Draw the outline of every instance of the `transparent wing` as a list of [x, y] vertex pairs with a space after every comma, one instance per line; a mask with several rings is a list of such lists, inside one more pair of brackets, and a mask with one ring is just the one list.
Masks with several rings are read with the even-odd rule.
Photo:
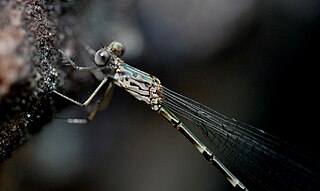
[[215, 153], [235, 175], [241, 177], [244, 181], [245, 185], [252, 185], [253, 188], [257, 187], [261, 187], [266, 190], [318, 190], [320, 186], [319, 169], [319, 161], [315, 159], [306, 153], [267, 133], [254, 127], [236, 120], [228, 118], [221, 114], [191, 99], [181, 95], [164, 87], [162, 89], [163, 100], [162, 105], [167, 108], [177, 113], [196, 124], [213, 146]]

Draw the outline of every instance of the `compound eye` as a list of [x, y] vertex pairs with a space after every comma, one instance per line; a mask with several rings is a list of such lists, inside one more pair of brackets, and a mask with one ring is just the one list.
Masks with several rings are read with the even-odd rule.
[[104, 50], [100, 50], [95, 54], [95, 58], [94, 58], [96, 65], [100, 66], [104, 66], [105, 65], [109, 62], [110, 58], [110, 56], [108, 52]]

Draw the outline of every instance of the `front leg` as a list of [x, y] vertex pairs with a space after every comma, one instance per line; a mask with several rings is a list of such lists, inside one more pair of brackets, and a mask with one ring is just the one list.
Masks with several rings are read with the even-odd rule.
[[106, 78], [103, 79], [99, 85], [95, 90], [89, 97], [86, 101], [82, 103], [75, 100], [55, 90], [53, 90], [53, 94], [54, 93], [70, 101], [79, 106], [83, 107], [87, 107], [99, 91], [102, 87], [108, 80], [107, 76]]

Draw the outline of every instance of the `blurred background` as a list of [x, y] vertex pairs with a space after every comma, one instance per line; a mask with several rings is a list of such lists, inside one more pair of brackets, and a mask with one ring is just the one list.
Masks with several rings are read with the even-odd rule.
[[[164, 86], [200, 102], [224, 114], [257, 127], [318, 156], [320, 152], [317, 146], [317, 111], [318, 99], [316, 92], [318, 88], [316, 67], [319, 62], [320, 2], [315, 0], [300, 1], [296, 0], [269, 1], [241, 0], [158, 0], [96, 0], [88, 1], [72, 1], [73, 5], [68, 14], [72, 14], [70, 30], [79, 41], [83, 40], [95, 49], [100, 49], [100, 43], [107, 44], [116, 39], [126, 45], [125, 62], [158, 77]], [[233, 190], [222, 175], [205, 160], [186, 139], [170, 126], [168, 122], [119, 88], [116, 87], [109, 107], [98, 114], [94, 121], [87, 125], [71, 125], [62, 120], [55, 119], [23, 146], [8, 160], [0, 166], [0, 190], [16, 191], [21, 190], [120, 190], [156, 190]], [[71, 104], [68, 108], [58, 113], [57, 118], [86, 117], [87, 111]], [[84, 100], [97, 83], [86, 74], [88, 84], [92, 85], [84, 95], [77, 95], [77, 100]], [[84, 53], [72, 58], [79, 62], [89, 62], [90, 57]], [[58, 104], [70, 104], [63, 99], [55, 98]], [[76, 82], [69, 88], [79, 88]], [[195, 132], [200, 133], [194, 125], [187, 123], [192, 126]]]

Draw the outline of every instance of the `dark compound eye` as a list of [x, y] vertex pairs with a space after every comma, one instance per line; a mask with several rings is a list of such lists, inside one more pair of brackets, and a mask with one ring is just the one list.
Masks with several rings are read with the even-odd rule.
[[95, 55], [95, 60], [94, 58], [96, 65], [100, 66], [104, 66], [105, 65], [109, 62], [110, 58], [110, 56], [108, 52], [102, 49], [98, 51]]

